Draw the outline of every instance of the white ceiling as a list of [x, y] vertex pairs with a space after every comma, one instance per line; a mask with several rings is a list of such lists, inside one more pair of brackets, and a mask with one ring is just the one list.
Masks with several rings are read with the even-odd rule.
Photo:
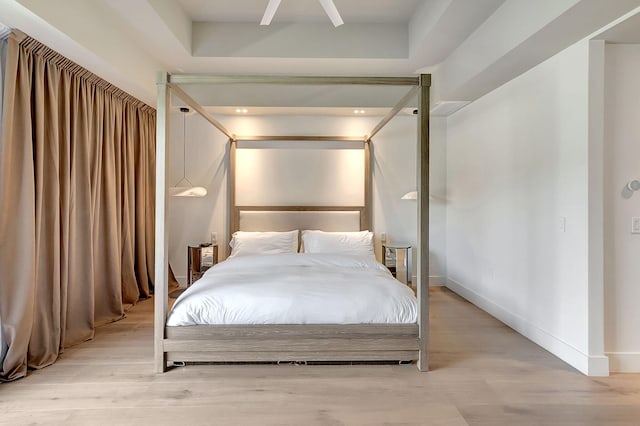
[[601, 34], [597, 37], [610, 43], [623, 44], [640, 44], [640, 12], [605, 31]]
[[[326, 75], [414, 75], [421, 72], [433, 73], [432, 105], [450, 105], [472, 101], [575, 42], [589, 36], [597, 36], [598, 30], [624, 16], [634, 20], [610, 29], [601, 36], [620, 42], [640, 40], [640, 0], [333, 0], [346, 23], [335, 29], [317, 0], [283, 0], [270, 27], [258, 25], [269, 0], [0, 0], [0, 22], [20, 29], [151, 105], [155, 104], [155, 77], [158, 70], [176, 73]], [[339, 94], [307, 97], [283, 92], [268, 95], [282, 108], [312, 106], [303, 99], [319, 98], [349, 110], [355, 101], [338, 101]], [[264, 99], [257, 101], [237, 91], [236, 105], [265, 107]], [[382, 107], [380, 94], [357, 98], [360, 107]], [[204, 104], [222, 107], [220, 98], [231, 104], [229, 93], [218, 94], [216, 102], [207, 100], [203, 90], [200, 97]]]
[[[259, 23], [265, 11], [267, 1], [263, 0], [176, 0], [192, 21], [199, 22], [244, 22]], [[420, 5], [421, 0], [334, 0], [341, 16], [346, 23], [403, 23], [407, 24]], [[329, 22], [327, 16], [318, 0], [283, 0], [278, 8], [272, 23], [311, 22], [318, 22], [325, 23]]]

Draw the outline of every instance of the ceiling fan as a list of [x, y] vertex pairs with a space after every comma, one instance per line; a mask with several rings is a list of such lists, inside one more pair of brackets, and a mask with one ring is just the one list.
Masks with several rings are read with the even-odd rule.
[[[341, 17], [335, 5], [333, 0], [318, 0], [322, 6], [335, 28], [344, 24], [344, 22]], [[282, 0], [269, 0], [268, 4], [261, 22], [259, 24], [265, 26], [269, 26]]]

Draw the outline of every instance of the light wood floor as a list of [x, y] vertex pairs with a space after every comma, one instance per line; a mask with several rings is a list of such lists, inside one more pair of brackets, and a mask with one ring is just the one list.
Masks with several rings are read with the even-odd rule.
[[616, 375], [606, 378], [588, 378], [447, 290], [434, 290], [431, 301], [432, 317], [431, 372], [419, 374], [414, 365], [312, 365], [195, 365], [174, 369], [162, 375], [152, 373], [152, 301], [144, 301], [130, 311], [126, 319], [100, 328], [94, 340], [67, 350], [56, 364], [16, 382], [0, 385], [0, 424], [15, 425], [55, 424], [66, 425], [471, 425], [640, 425], [640, 375]]

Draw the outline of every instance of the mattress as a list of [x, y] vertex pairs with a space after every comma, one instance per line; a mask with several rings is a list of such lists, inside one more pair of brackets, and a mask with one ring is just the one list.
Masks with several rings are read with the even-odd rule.
[[203, 277], [183, 292], [174, 304], [167, 320], [167, 326], [179, 326], [207, 324], [402, 324], [417, 322], [417, 300], [412, 290], [392, 277], [388, 269], [372, 258], [355, 256], [316, 254], [274, 254], [269, 255], [243, 256], [226, 260], [207, 270]]

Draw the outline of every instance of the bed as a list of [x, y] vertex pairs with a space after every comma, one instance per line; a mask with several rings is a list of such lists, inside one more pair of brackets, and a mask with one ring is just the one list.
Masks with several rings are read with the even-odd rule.
[[[170, 362], [328, 361], [383, 361], [416, 360], [419, 371], [428, 370], [428, 197], [419, 197], [417, 300], [409, 288], [393, 279], [385, 268], [373, 260], [341, 253], [293, 253], [230, 259], [209, 270], [202, 281], [184, 293], [175, 303], [173, 311], [169, 314], [166, 284], [168, 260], [166, 226], [166, 184], [167, 125], [171, 93], [189, 105], [229, 138], [229, 238], [239, 232], [280, 232], [292, 229], [321, 230], [327, 233], [366, 232], [371, 228], [371, 139], [411, 99], [418, 95], [420, 111], [428, 111], [429, 76], [395, 78], [234, 76], [214, 76], [172, 75], [160, 72], [158, 80], [158, 96], [156, 181], [156, 277], [154, 333], [156, 372], [165, 372]], [[367, 136], [237, 136], [223, 126], [180, 87], [194, 82], [215, 84], [336, 85], [390, 85], [411, 86], [409, 91]], [[274, 141], [323, 141], [354, 142], [360, 144], [364, 153], [363, 203], [359, 205], [236, 205], [236, 153], [239, 141]], [[240, 311], [250, 311], [254, 317], [246, 317], [218, 308], [218, 318], [198, 319], [194, 312], [202, 309], [203, 303], [192, 305], [187, 301], [212, 289], [217, 296], [204, 296], [208, 303], [220, 307], [217, 297], [224, 286], [241, 290], [230, 299]], [[418, 192], [428, 193], [428, 113], [419, 112]], [[262, 310], [266, 300], [280, 298], [290, 305], [284, 310], [280, 301], [278, 312], [295, 313], [298, 317], [267, 316]], [[383, 291], [365, 303], [367, 284]], [[267, 285], [270, 281], [277, 289], [284, 282], [291, 286], [272, 294]], [[380, 302], [380, 297], [401, 300], [396, 307]], [[261, 293], [263, 298], [251, 301], [245, 295]], [[312, 279], [306, 271], [316, 270], [320, 275]], [[317, 304], [333, 307], [318, 313]], [[300, 301], [308, 296], [311, 301], [309, 307]], [[335, 297], [329, 306], [325, 297]], [[282, 276], [272, 273], [277, 269], [281, 270]], [[226, 285], [235, 280], [236, 286]]]
[[[411, 289], [393, 278], [386, 268], [369, 256], [298, 253], [282, 253], [240, 256], [229, 259], [209, 269], [206, 274], [177, 299], [167, 320], [167, 328], [173, 333], [194, 331], [189, 335], [200, 334], [197, 329], [208, 325], [210, 331], [223, 331], [226, 335], [217, 337], [214, 345], [196, 356], [200, 361], [206, 356], [209, 360], [228, 361], [232, 356], [235, 361], [263, 360], [280, 361], [315, 361], [409, 360], [416, 359], [418, 346], [416, 337], [417, 301]], [[380, 353], [381, 347], [378, 336], [369, 332], [372, 324], [378, 325], [378, 332], [384, 334], [386, 327], [405, 330], [406, 335], [385, 341], [387, 353]], [[231, 333], [251, 329], [252, 336], [261, 327], [270, 327], [275, 333], [234, 340]], [[170, 353], [169, 358], [178, 361], [187, 361], [190, 355], [183, 353]], [[307, 333], [310, 325], [323, 334], [321, 342], [316, 333]], [[200, 342], [200, 351], [206, 343]], [[260, 348], [259, 354], [253, 348]]]

